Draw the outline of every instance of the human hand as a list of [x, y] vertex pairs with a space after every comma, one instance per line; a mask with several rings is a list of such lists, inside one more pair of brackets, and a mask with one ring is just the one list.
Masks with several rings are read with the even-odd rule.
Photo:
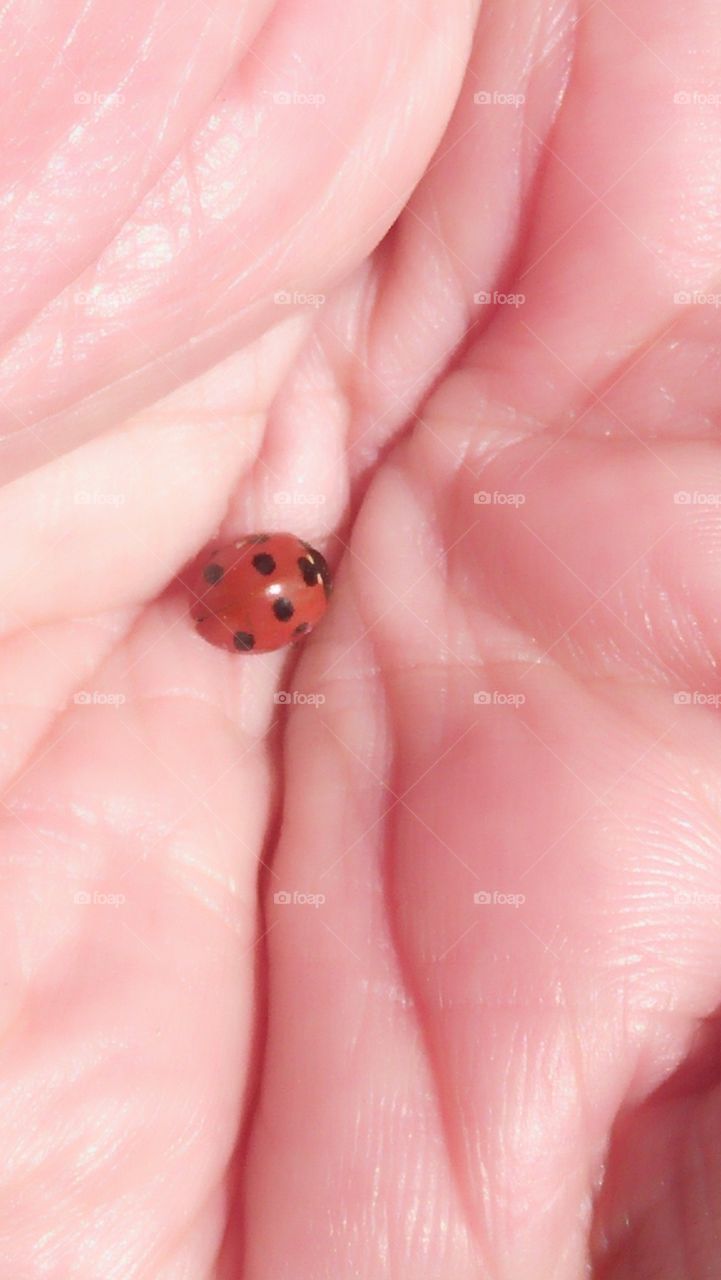
[[[185, 7], [156, 0], [124, 14], [96, 4], [9, 9], [5, 24], [4, 304], [0, 697], [3, 705], [3, 1279], [77, 1280], [528, 1280], [713, 1276], [718, 1224], [715, 1012], [721, 983], [717, 699], [720, 478], [716, 450], [719, 36], [713, 7], [512, 5], [263, 3]], [[187, 566], [212, 537], [286, 526], [321, 545], [336, 569], [333, 607], [295, 666], [283, 655], [230, 657], [202, 643], [188, 622]]]

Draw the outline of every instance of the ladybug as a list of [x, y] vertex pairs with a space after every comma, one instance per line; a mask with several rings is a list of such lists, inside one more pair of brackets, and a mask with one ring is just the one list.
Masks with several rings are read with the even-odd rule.
[[232, 652], [270, 652], [297, 641], [310, 632], [324, 614], [331, 588], [331, 581], [327, 563], [321, 553], [292, 533], [281, 532], [270, 534], [253, 534], [212, 552], [203, 564], [191, 614], [200, 635], [211, 644]]

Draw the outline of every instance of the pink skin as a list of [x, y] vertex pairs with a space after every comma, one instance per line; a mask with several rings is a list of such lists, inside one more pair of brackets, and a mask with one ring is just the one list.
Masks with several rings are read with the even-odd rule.
[[[721, 270], [721, 115], [712, 101], [721, 73], [721, 32], [713, 0], [586, 5], [469, 0], [276, 0], [110, 4], [24, 0], [3, 10], [2, 261], [0, 655], [0, 873], [0, 1280], [688, 1280], [717, 1274], [721, 1225], [717, 1008], [721, 999], [721, 748], [718, 734], [721, 463], [716, 446], [720, 339], [716, 282]], [[337, 576], [330, 613], [301, 656], [231, 657], [202, 643], [187, 621], [187, 567], [211, 539], [288, 526], [327, 552]], [[300, 690], [312, 699], [281, 707], [277, 690]]]

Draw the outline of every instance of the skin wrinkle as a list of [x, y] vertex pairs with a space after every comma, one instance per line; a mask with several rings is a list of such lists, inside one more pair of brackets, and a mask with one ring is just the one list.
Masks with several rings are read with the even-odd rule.
[[[425, 1003], [420, 986], [414, 977], [414, 966], [408, 962], [405, 944], [397, 909], [398, 888], [393, 869], [393, 854], [397, 847], [396, 833], [400, 806], [396, 806], [386, 818], [386, 828], [389, 832], [388, 845], [391, 852], [385, 863], [384, 875], [388, 925], [403, 982], [412, 1004], [416, 1026], [425, 1049], [434, 1092], [435, 1111], [439, 1121], [447, 1154], [449, 1171], [470, 1232], [484, 1266], [488, 1270], [490, 1263], [485, 1255], [486, 1247], [480, 1233], [480, 1225], [476, 1225], [472, 1204], [461, 1171], [463, 1162], [459, 1159], [455, 1120], [444, 1084], [444, 1072], [441, 1060], [426, 1022]], [[395, 769], [390, 773], [392, 791], [396, 794], [403, 794], [402, 780]], [[386, 692], [387, 700], [392, 695]]]
[[[123, 105], [124, 125], [127, 126], [127, 117], [135, 108], [134, 98], [137, 93], [138, 63], [127, 65], [118, 82], [130, 91], [132, 78], [135, 83], [133, 93], [127, 92], [128, 102]], [[72, 261], [72, 255], [67, 259], [68, 271], [75, 265], [75, 271], [83, 271], [87, 265], [95, 259], [95, 253], [105, 248], [115, 234], [118, 224], [114, 223], [110, 228], [109, 236], [88, 245], [86, 255], [79, 269]], [[246, 33], [252, 30], [256, 6], [250, 10], [244, 10], [242, 14], [229, 21], [228, 31], [235, 31], [237, 35], [241, 34], [245, 26]], [[41, 252], [50, 254], [54, 262], [61, 265], [66, 257], [61, 241], [56, 233], [52, 247], [43, 236]], [[103, 113], [107, 108], [107, 104], [97, 100], [93, 105], [94, 128], [89, 127], [92, 122], [86, 120], [84, 126], [89, 144], [92, 144], [94, 133]], [[141, 185], [134, 184], [134, 188], [138, 193], [128, 210], [126, 205], [126, 212], [132, 213], [137, 209], [139, 200], [148, 189], [148, 178], [143, 179], [142, 173], [138, 181]], [[68, 190], [72, 190], [71, 179], [77, 182], [81, 158], [75, 153], [71, 163], [66, 166], [68, 174]], [[157, 182], [158, 174], [152, 175], [152, 163], [148, 169], [150, 153], [144, 148], [142, 154], [146, 167], [146, 173], [150, 175], [151, 183]], [[89, 32], [81, 32], [83, 45], [95, 35], [91, 27]], [[208, 66], [212, 65], [212, 50], [208, 48], [206, 61]], [[193, 83], [190, 92], [190, 97], [196, 95], [197, 89]], [[122, 166], [127, 167], [127, 153], [123, 153]], [[123, 196], [127, 201], [128, 182], [124, 185]], [[203, 77], [196, 77], [197, 84], [202, 85]], [[169, 156], [162, 165], [162, 170], [166, 169]], [[88, 6], [88, 13], [94, 12], [92, 6]], [[176, 94], [182, 88], [182, 84], [176, 87]], [[222, 12], [222, 8], [216, 11], [219, 18]], [[225, 46], [232, 49], [232, 40]], [[82, 55], [78, 49], [77, 60]], [[14, 330], [16, 339], [19, 331]], [[175, 113], [179, 118], [183, 113]], [[211, 91], [207, 97], [213, 97]], [[77, 236], [73, 243], [77, 245]], [[130, 140], [134, 137], [131, 131]], [[125, 134], [122, 141], [126, 141]]]

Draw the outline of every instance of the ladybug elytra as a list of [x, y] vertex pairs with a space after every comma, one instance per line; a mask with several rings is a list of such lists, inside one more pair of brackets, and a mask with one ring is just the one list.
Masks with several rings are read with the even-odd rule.
[[331, 588], [328, 566], [322, 554], [292, 533], [250, 535], [211, 553], [203, 566], [196, 592], [198, 598], [190, 609], [197, 631], [209, 643], [232, 652], [270, 652], [299, 640], [313, 629], [324, 614]]

